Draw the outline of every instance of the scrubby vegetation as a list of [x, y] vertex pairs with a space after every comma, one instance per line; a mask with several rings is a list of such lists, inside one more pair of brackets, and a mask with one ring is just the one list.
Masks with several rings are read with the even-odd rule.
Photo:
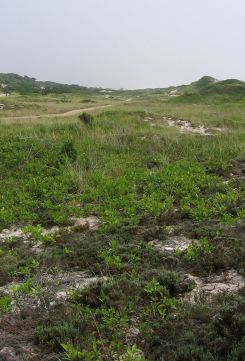
[[[244, 130], [245, 112], [243, 106], [225, 105], [226, 112], [214, 105], [187, 106], [180, 103], [152, 101], [144, 95], [129, 104], [120, 105], [118, 110], [103, 112], [92, 117], [82, 114], [81, 121], [75, 116], [67, 119], [3, 122], [0, 126], [0, 230], [17, 226], [19, 234], [3, 238], [0, 231], [0, 330], [5, 330], [0, 346], [32, 343], [36, 360], [47, 359], [81, 360], [174, 361], [242, 361], [244, 356], [244, 294], [242, 290], [228, 294], [218, 294], [210, 301], [203, 295], [196, 304], [188, 302], [187, 296], [195, 287], [195, 283], [187, 274], [204, 277], [232, 270], [242, 277], [244, 273], [244, 179], [245, 165]], [[201, 113], [201, 123], [225, 129], [212, 137], [183, 133], [160, 122], [158, 116], [169, 115], [191, 120], [195, 125]], [[59, 282], [72, 273], [85, 272], [99, 281], [81, 288], [77, 287], [67, 292], [66, 299], [53, 297], [59, 290]], [[154, 247], [154, 239], [163, 243], [172, 236], [185, 236], [192, 240], [190, 247], [183, 251], [161, 252]], [[69, 217], [88, 217], [94, 215], [101, 221], [97, 232], [84, 227], [72, 231]], [[25, 332], [20, 335], [18, 328], [21, 323], [25, 323]], [[59, 226], [59, 231], [51, 233], [45, 231], [54, 226]], [[145, 117], [151, 117], [154, 127], [145, 121]], [[91, 118], [94, 126], [88, 128]]]
[[84, 123], [86, 125], [92, 125], [93, 121], [93, 116], [90, 114], [86, 112], [84, 112], [80, 114], [79, 117], [80, 121]]
[[0, 73], [0, 89], [2, 88], [6, 92], [17, 92], [21, 94], [28, 94], [30, 95], [34, 93], [39, 94], [46, 95], [50, 93], [54, 93], [58, 94], [69, 93], [89, 94], [89, 93], [93, 94], [99, 91], [99, 89], [93, 88], [88, 88], [76, 85], [71, 85], [63, 84], [47, 81], [38, 81], [34, 78], [29, 77], [25, 75], [26, 76], [21, 76], [17, 74], [8, 73], [8, 74]]

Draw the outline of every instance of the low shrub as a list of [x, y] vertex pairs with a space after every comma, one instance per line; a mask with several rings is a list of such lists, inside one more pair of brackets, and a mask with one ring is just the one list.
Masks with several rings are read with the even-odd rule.
[[80, 114], [79, 117], [80, 121], [84, 123], [86, 125], [92, 126], [91, 125], [93, 124], [94, 118], [92, 115], [86, 112], [84, 112]]

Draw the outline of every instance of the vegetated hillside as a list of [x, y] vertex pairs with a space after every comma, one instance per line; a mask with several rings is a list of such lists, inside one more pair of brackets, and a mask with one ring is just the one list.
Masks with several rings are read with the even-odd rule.
[[205, 87], [200, 90], [200, 94], [206, 95], [215, 94], [242, 96], [244, 96], [245, 94], [245, 82], [239, 80], [233, 79], [229, 79], [223, 81], [217, 82]]
[[56, 93], [60, 94], [63, 93], [92, 93], [97, 92], [101, 89], [97, 88], [93, 88], [83, 87], [78, 85], [74, 85], [62, 84], [54, 82], [48, 81], [38, 81], [34, 78], [26, 76], [21, 76], [17, 74], [11, 73], [5, 74], [0, 72], [0, 91], [11, 92], [17, 92], [22, 94], [41, 93], [41, 94]]
[[[176, 92], [176, 94], [180, 95], [197, 93], [203, 89], [212, 85], [220, 81], [210, 76], [203, 76], [202, 78], [198, 80], [186, 85], [172, 86], [165, 88], [140, 89], [136, 91], [140, 94], [146, 94], [144, 93], [154, 94], [167, 94], [171, 95], [171, 94]], [[132, 93], [135, 91], [131, 91]]]
[[212, 85], [218, 82], [219, 81], [214, 78], [209, 76], [203, 76], [202, 78], [195, 82], [191, 83], [191, 86], [197, 90], [197, 91]]
[[[176, 102], [210, 101], [210, 97], [218, 97], [218, 101], [227, 100], [227, 96], [238, 99], [243, 99], [245, 95], [245, 82], [235, 79], [231, 79], [220, 81], [210, 76], [203, 76], [202, 78], [188, 85], [173, 86], [166, 88], [138, 89], [136, 90], [118, 90], [113, 92], [118, 95], [122, 94], [133, 95], [158, 95], [179, 95], [170, 100]], [[26, 94], [37, 93], [45, 95], [50, 93], [63, 94], [61, 93], [95, 94], [101, 92], [102, 88], [85, 87], [73, 84], [71, 85], [58, 83], [50, 81], [38, 81], [34, 78], [27, 76], [22, 76], [12, 73], [5, 74], [0, 72], [0, 92], [16, 92], [22, 94]]]
[[234, 79], [230, 79], [222, 81], [218, 81], [213, 78], [205, 76], [198, 81], [189, 85], [191, 86], [182, 87], [182, 93], [180, 96], [170, 100], [171, 102], [180, 103], [218, 103], [240, 101], [245, 101], [245, 82], [238, 80]]
[[183, 95], [184, 94], [190, 94], [199, 92], [200, 90], [209, 86], [217, 82], [218, 81], [214, 78], [209, 76], [204, 76], [198, 80], [191, 83], [187, 85], [182, 85], [168, 88], [168, 90], [175, 90], [179, 93]]

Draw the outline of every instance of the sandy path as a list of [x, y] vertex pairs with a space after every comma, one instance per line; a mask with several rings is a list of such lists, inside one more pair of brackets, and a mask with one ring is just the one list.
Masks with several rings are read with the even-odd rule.
[[76, 115], [82, 112], [87, 112], [91, 111], [96, 110], [107, 108], [113, 106], [111, 105], [101, 105], [103, 106], [98, 106], [87, 108], [80, 109], [76, 109], [62, 113], [52, 114], [35, 115], [17, 116], [13, 116], [4, 118], [0, 118], [0, 120], [9, 120], [28, 119], [49, 118], [63, 117], [67, 117], [71, 116]]

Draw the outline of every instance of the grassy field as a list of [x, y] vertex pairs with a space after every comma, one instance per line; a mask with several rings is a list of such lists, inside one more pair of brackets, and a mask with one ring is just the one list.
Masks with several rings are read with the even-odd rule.
[[76, 109], [80, 109], [99, 106], [101, 105], [110, 104], [111, 100], [105, 98], [105, 96], [97, 94], [93, 95], [88, 95], [64, 94], [51, 94], [44, 96], [39, 94], [23, 95], [13, 93], [11, 96], [0, 98], [0, 102], [2, 102], [6, 105], [6, 109], [0, 112], [0, 120], [7, 118], [5, 117], [26, 116], [35, 115], [54, 114], [63, 113], [72, 110]]
[[[0, 230], [16, 227], [29, 235], [29, 242], [13, 236], [3, 242], [0, 235], [0, 293], [0, 329], [3, 335], [0, 346], [14, 345], [20, 353], [22, 343], [33, 346], [32, 360], [76, 360], [97, 361], [101, 360], [150, 361], [243, 361], [245, 350], [245, 307], [244, 290], [216, 295], [211, 301], [203, 296], [198, 302], [188, 302], [186, 296], [195, 286], [187, 274], [202, 278], [233, 270], [241, 277], [245, 276], [244, 265], [245, 250], [244, 246], [245, 192], [244, 180], [245, 166], [245, 107], [243, 101], [197, 103], [167, 99], [165, 95], [133, 93], [128, 96], [119, 93], [108, 99], [101, 94], [88, 99], [73, 95], [22, 96], [13, 94], [5, 101], [16, 108], [0, 112]], [[49, 301], [56, 286], [48, 288], [46, 278], [60, 277], [67, 272], [85, 272], [91, 277], [97, 277], [102, 280], [85, 288], [71, 291], [65, 301]], [[92, 124], [86, 125], [75, 116], [67, 118], [7, 119], [8, 116], [40, 115], [96, 106], [111, 103], [111, 110], [95, 112]], [[64, 229], [68, 226], [70, 217], [96, 216], [100, 221], [100, 228], [95, 233], [88, 229], [60, 233], [54, 236], [45, 234], [44, 230], [54, 226]], [[160, 119], [163, 115], [191, 121], [194, 126], [203, 125], [222, 129], [211, 137], [181, 131], [176, 127], [170, 127]], [[187, 250], [170, 253], [159, 252], [153, 245], [155, 240], [163, 242], [174, 236], [185, 237], [193, 241]], [[6, 287], [12, 284], [11, 292], [6, 292]], [[32, 251], [38, 243], [39, 252]]]

